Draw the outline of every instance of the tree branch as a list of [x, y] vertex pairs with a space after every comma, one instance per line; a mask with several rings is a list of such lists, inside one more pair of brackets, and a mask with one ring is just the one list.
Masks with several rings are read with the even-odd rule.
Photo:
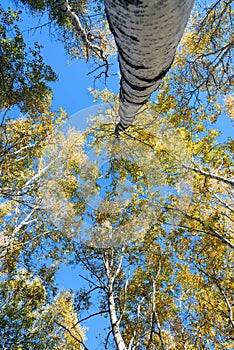
[[128, 350], [133, 350], [137, 348], [138, 347], [134, 345], [134, 343], [137, 333], [137, 328], [139, 323], [140, 317], [141, 306], [143, 302], [145, 299], [144, 295], [139, 302], [137, 308], [137, 321], [136, 321], [132, 337], [131, 338], [129, 343]]
[[95, 316], [102, 315], [100, 314], [108, 313], [108, 310], [103, 310], [92, 314], [88, 316], [78, 320], [77, 324], [85, 321]]
[[214, 194], [213, 195], [218, 201], [219, 202], [226, 208], [232, 212], [233, 214], [234, 212], [234, 208], [229, 205], [221, 199], [218, 195]]
[[226, 244], [233, 249], [234, 249], [234, 244], [232, 244], [229, 240], [224, 237], [210, 226], [210, 225], [205, 224], [205, 223], [202, 219], [194, 217], [185, 213], [184, 212], [185, 217], [191, 220], [194, 220], [200, 223], [205, 228], [210, 232], [205, 231], [205, 233], [211, 234], [213, 236], [217, 238], [221, 241]]
[[79, 339], [71, 333], [71, 331], [65, 326], [61, 324], [57, 321], [55, 319], [55, 323], [62, 328], [68, 332], [73, 339], [74, 339], [80, 344], [84, 347], [84, 350], [89, 350], [85, 345], [83, 341]]
[[209, 173], [205, 171], [191, 166], [183, 165], [183, 168], [194, 171], [195, 172], [210, 178], [214, 179], [218, 181], [224, 182], [225, 184], [229, 184], [233, 186], [234, 184], [234, 180], [227, 178], [226, 178], [222, 176], [211, 173]]
[[57, 4], [59, 11], [60, 11], [68, 16], [73, 26], [75, 33], [79, 35], [87, 49], [89, 49], [93, 52], [99, 57], [106, 63], [107, 63], [107, 58], [104, 54], [102, 49], [98, 45], [94, 45], [89, 39], [89, 35], [88, 34], [82, 25], [79, 18], [70, 5], [68, 0], [57, 0]]

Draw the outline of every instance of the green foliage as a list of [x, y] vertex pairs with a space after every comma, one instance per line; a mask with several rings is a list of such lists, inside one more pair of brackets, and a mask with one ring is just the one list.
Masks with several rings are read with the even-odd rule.
[[104, 1], [98, 1], [85, 0], [79, 1], [68, 1], [69, 11], [64, 10], [65, 1], [45, 0], [39, 0], [35, 1], [27, 0], [15, 0], [15, 2], [20, 8], [20, 4], [25, 5], [30, 14], [39, 15], [46, 13], [49, 19], [48, 25], [52, 24], [57, 33], [56, 38], [64, 43], [64, 47], [71, 57], [85, 58], [87, 61], [90, 57], [99, 63], [104, 61], [105, 63], [106, 74], [107, 74], [108, 68], [107, 56], [115, 53], [115, 47], [113, 38], [111, 36], [104, 14]]
[[[54, 278], [65, 247], [61, 247], [62, 234], [58, 232], [48, 219], [39, 196], [38, 182], [43, 172], [39, 168], [38, 164], [47, 140], [56, 126], [60, 125], [66, 114], [62, 109], [55, 112], [51, 111], [52, 92], [47, 83], [55, 80], [55, 75], [51, 67], [45, 65], [42, 58], [39, 45], [32, 49], [27, 49], [22, 36], [16, 23], [19, 21], [19, 14], [10, 10], [5, 12], [1, 9], [1, 68], [3, 72], [1, 83], [1, 97], [0, 154], [0, 224], [1, 230], [0, 245], [1, 271], [0, 294], [0, 317], [1, 347], [5, 349], [72, 349], [79, 349], [83, 348], [84, 333], [78, 324], [76, 315], [73, 309], [72, 296], [66, 292], [59, 294], [53, 299], [56, 289]], [[24, 114], [17, 118], [13, 117], [11, 110], [15, 107]]]
[[50, 66], [44, 64], [43, 59], [40, 53], [40, 45], [36, 43], [34, 48], [27, 50], [21, 33], [17, 24], [20, 21], [18, 13], [10, 10], [5, 12], [1, 9], [0, 14], [0, 19], [1, 23], [0, 30], [1, 37], [0, 42], [1, 49], [0, 60], [1, 79], [0, 86], [0, 109], [7, 109], [15, 105], [23, 112], [35, 112], [34, 103], [37, 107], [37, 114], [43, 111], [38, 108], [46, 101], [51, 90], [48, 86], [46, 82], [56, 81], [56, 76]]
[[[18, 271], [16, 275], [12, 275], [6, 280], [0, 282], [0, 304], [1, 308], [0, 315], [0, 324], [1, 346], [4, 349], [49, 349], [61, 349], [65, 347], [70, 350], [76, 349], [80, 349], [84, 338], [83, 330], [80, 329], [73, 308], [71, 295], [67, 292], [61, 293], [50, 305], [48, 302], [45, 288], [40, 278], [31, 276], [27, 271], [22, 269]], [[66, 329], [73, 328], [70, 334]]]

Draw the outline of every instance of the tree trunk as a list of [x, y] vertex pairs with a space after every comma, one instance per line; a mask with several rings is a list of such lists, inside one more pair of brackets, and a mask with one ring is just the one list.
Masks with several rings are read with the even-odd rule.
[[118, 350], [127, 350], [126, 346], [121, 334], [119, 327], [119, 323], [117, 317], [114, 298], [113, 292], [111, 292], [108, 297], [109, 310], [111, 323], [113, 336]]
[[160, 82], [172, 65], [176, 49], [181, 38], [190, 15], [194, 0], [105, 0], [106, 12], [110, 28], [115, 38], [118, 50], [120, 68], [121, 74], [120, 103], [119, 112], [120, 122], [116, 131], [121, 131], [132, 124], [137, 113], [150, 96], [158, 87]]

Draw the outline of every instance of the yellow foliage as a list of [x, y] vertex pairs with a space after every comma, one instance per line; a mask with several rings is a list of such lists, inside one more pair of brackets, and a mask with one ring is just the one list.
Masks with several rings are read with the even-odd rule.
[[231, 119], [234, 119], [234, 97], [233, 95], [229, 95], [226, 99], [225, 102], [225, 106], [227, 110], [228, 114]]

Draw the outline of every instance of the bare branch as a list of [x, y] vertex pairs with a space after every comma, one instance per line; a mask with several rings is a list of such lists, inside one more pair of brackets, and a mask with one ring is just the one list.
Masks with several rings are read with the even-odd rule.
[[51, 166], [57, 162], [61, 155], [61, 151], [56, 158], [48, 164], [36, 174], [30, 179], [27, 181], [23, 187], [24, 188], [28, 187], [30, 184], [37, 180], [42, 176], [49, 170]]
[[29, 214], [28, 212], [28, 214], [15, 228], [12, 235], [13, 235], [14, 238], [15, 236], [15, 235], [22, 227], [31, 223], [32, 222], [37, 221], [37, 219], [33, 219], [29, 221], [29, 220], [31, 217], [35, 212], [38, 208], [37, 205], [36, 208], [35, 206]]
[[234, 208], [229, 205], [221, 199], [218, 195], [214, 194], [213, 195], [217, 200], [219, 202], [225, 207], [229, 210], [234, 213]]
[[55, 321], [56, 324], [68, 332], [73, 339], [74, 339], [80, 344], [84, 347], [84, 350], [89, 350], [85, 345], [83, 341], [79, 339], [71, 333], [71, 331], [65, 326], [61, 324], [57, 321]]
[[112, 330], [110, 330], [107, 335], [104, 347], [106, 350], [108, 350], [108, 346], [109, 338], [112, 333]]
[[76, 325], [79, 323], [83, 322], [95, 316], [97, 316], [103, 314], [108, 313], [108, 310], [104, 310], [97, 312], [85, 317], [81, 319], [80, 318]]
[[80, 276], [88, 281], [88, 282], [97, 287], [99, 287], [105, 290], [106, 289], [106, 285], [101, 277], [99, 276], [98, 275], [89, 261], [89, 257], [85, 254], [85, 256], [81, 256], [74, 243], [73, 244], [73, 249], [75, 253], [76, 257], [76, 259], [93, 275], [91, 276], [96, 278], [96, 280], [101, 284], [99, 285], [93, 281], [89, 280], [89, 279], [82, 276]]

